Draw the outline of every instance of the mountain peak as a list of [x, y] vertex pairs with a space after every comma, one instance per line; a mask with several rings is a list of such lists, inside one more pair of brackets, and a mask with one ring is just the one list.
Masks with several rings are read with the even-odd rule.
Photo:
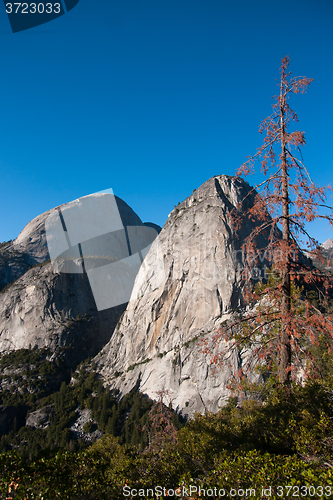
[[[215, 411], [226, 402], [230, 394], [227, 387], [233, 372], [238, 372], [246, 352], [238, 357], [233, 354], [230, 359], [230, 365], [219, 373], [211, 366], [210, 356], [204, 353], [200, 339], [206, 336], [210, 338], [243, 302], [241, 272], [243, 266], [241, 246], [244, 240], [256, 225], [256, 221], [249, 221], [236, 231], [231, 224], [231, 212], [241, 203], [245, 211], [253, 205], [256, 192], [243, 178], [220, 175], [206, 181], [172, 211], [158, 238], [159, 252], [154, 242], [137, 276], [132, 297], [110, 341], [95, 360], [107, 385], [124, 395], [139, 383], [140, 391], [155, 399], [159, 390], [170, 390], [172, 407], [185, 415], [192, 415], [197, 411]], [[267, 236], [263, 235], [258, 243], [262, 249], [267, 247]], [[224, 346], [217, 346], [217, 352]]]
[[333, 248], [333, 240], [329, 238], [330, 239], [328, 239], [321, 245], [325, 250], [329, 250], [329, 249]]

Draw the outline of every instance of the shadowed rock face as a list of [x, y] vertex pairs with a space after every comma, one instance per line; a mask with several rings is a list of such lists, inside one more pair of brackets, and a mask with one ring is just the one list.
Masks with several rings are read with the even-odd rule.
[[123, 305], [103, 312], [97, 311], [93, 296], [86, 275], [72, 274], [54, 274], [50, 263], [40, 267], [32, 268], [8, 288], [6, 292], [0, 294], [0, 352], [22, 348], [47, 347], [54, 351], [66, 349], [66, 358], [74, 364], [80, 361], [98, 353], [101, 348], [109, 341], [119, 318], [127, 305]]
[[24, 274], [34, 265], [44, 263], [49, 260], [49, 256], [46, 239], [45, 226], [45, 221], [52, 211], [50, 210], [40, 215], [28, 223], [18, 237], [13, 242], [3, 246], [0, 249], [0, 290], [7, 286]]
[[[255, 193], [245, 181], [230, 176], [218, 176], [206, 182], [171, 213], [159, 236], [164, 272], [164, 279], [156, 279], [156, 253], [153, 244], [139, 272], [134, 289], [142, 291], [141, 296], [133, 294], [120, 323], [110, 341], [95, 359], [106, 382], [113, 388], [118, 388], [122, 394], [130, 391], [139, 378], [141, 391], [156, 399], [158, 390], [168, 390], [174, 408], [183, 413], [191, 415], [196, 411], [215, 411], [224, 404], [229, 396], [228, 386], [232, 374], [239, 369], [249, 353], [233, 354], [223, 370], [218, 370], [210, 364], [211, 356], [203, 353], [203, 346], [199, 339], [214, 335], [223, 320], [228, 318], [236, 308], [242, 306], [242, 290], [240, 277], [241, 259], [239, 251], [244, 240], [254, 227], [255, 222], [247, 221], [236, 234], [231, 228], [230, 211], [248, 195], [243, 205], [244, 210], [253, 205]], [[266, 242], [263, 236], [258, 244], [263, 248]], [[220, 344], [212, 353], [222, 350]]]

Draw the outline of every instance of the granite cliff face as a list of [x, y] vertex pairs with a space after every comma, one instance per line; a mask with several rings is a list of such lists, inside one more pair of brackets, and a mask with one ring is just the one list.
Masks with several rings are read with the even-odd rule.
[[0, 290], [7, 286], [24, 274], [34, 265], [44, 263], [49, 260], [49, 256], [46, 239], [45, 228], [45, 221], [52, 211], [50, 210], [40, 215], [28, 223], [18, 237], [12, 242], [3, 245], [0, 249]]
[[[15, 241], [0, 247], [0, 277], [2, 290], [0, 294], [0, 353], [21, 348], [48, 347], [52, 352], [65, 354], [72, 366], [92, 355], [107, 386], [119, 390], [121, 395], [128, 392], [139, 382], [140, 390], [155, 399], [159, 390], [168, 390], [173, 407], [184, 414], [191, 415], [196, 411], [215, 411], [224, 404], [229, 396], [228, 387], [232, 374], [240, 368], [249, 355], [246, 351], [232, 354], [222, 370], [218, 370], [210, 363], [212, 355], [229, 346], [215, 346], [209, 355], [203, 353], [202, 338], [211, 338], [224, 320], [229, 318], [235, 310], [243, 305], [240, 273], [242, 268], [241, 244], [255, 225], [255, 221], [246, 220], [241, 229], [236, 232], [231, 227], [230, 212], [241, 202], [244, 211], [253, 205], [255, 193], [249, 185], [241, 179], [222, 175], [209, 180], [172, 211], [163, 229], [148, 251], [140, 254], [144, 260], [136, 279], [130, 302], [103, 310], [97, 309], [87, 273], [63, 273], [50, 265], [45, 224], [52, 211], [46, 212], [30, 222]], [[145, 226], [126, 203], [116, 198], [122, 225], [130, 227], [125, 236], [129, 244], [137, 226]], [[258, 242], [260, 247], [265, 247], [265, 238]], [[62, 213], [66, 216], [66, 208], [58, 207]], [[155, 224], [145, 224], [156, 228]]]
[[[174, 409], [191, 416], [195, 411], [217, 411], [226, 401], [230, 394], [228, 388], [232, 374], [240, 368], [249, 354], [245, 351], [232, 355], [222, 371], [211, 364], [211, 356], [203, 353], [203, 346], [199, 339], [206, 337], [212, 337], [224, 320], [230, 317], [233, 311], [242, 305], [242, 289], [240, 277], [242, 262], [240, 249], [244, 239], [253, 229], [255, 222], [248, 220], [237, 234], [231, 228], [230, 211], [246, 197], [242, 207], [244, 211], [253, 204], [255, 193], [249, 185], [241, 179], [227, 176], [218, 176], [207, 181], [189, 197], [172, 211], [158, 238], [152, 246], [138, 274], [131, 299], [110, 341], [95, 359], [107, 385], [120, 390], [121, 395], [127, 392], [139, 381], [141, 391], [156, 399], [158, 390], [169, 390], [169, 397]], [[213, 354], [227, 348], [226, 344], [217, 346]], [[266, 242], [263, 238], [257, 243], [264, 248]]]
[[0, 352], [11, 350], [49, 347], [53, 352], [66, 350], [66, 357], [75, 363], [96, 354], [111, 337], [114, 328], [126, 305], [101, 312], [97, 311], [92, 293], [86, 275], [76, 274], [54, 274], [50, 263], [39, 267], [34, 267], [28, 271], [10, 286], [6, 292], [0, 294]]
[[[64, 353], [71, 363], [76, 364], [87, 357], [96, 355], [110, 339], [119, 317], [126, 307], [126, 303], [103, 311], [98, 311], [86, 273], [76, 274], [56, 272], [50, 261], [46, 237], [45, 223], [52, 211], [47, 211], [36, 218], [27, 225], [15, 241], [1, 246], [0, 255], [0, 353], [10, 350], [49, 347], [51, 351]], [[122, 224], [132, 226], [143, 226], [141, 220], [123, 200], [115, 198]], [[100, 197], [103, 195], [99, 194], [88, 197]]]

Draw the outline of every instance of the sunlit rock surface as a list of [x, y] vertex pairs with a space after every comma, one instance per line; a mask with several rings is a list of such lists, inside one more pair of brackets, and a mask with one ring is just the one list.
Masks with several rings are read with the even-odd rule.
[[[191, 415], [196, 411], [216, 411], [224, 405], [230, 394], [228, 387], [232, 374], [238, 371], [248, 357], [249, 352], [231, 353], [222, 370], [211, 364], [212, 357], [223, 349], [227, 349], [227, 344], [220, 344], [208, 354], [203, 352], [204, 348], [201, 339], [214, 336], [223, 321], [231, 316], [234, 310], [242, 305], [242, 290], [240, 274], [242, 266], [241, 245], [256, 223], [248, 220], [237, 233], [232, 229], [230, 214], [234, 207], [244, 199], [243, 210], [253, 205], [255, 193], [252, 188], [241, 179], [222, 175], [209, 180], [172, 211], [159, 236], [160, 251], [158, 253], [154, 242], [138, 274], [131, 299], [110, 341], [95, 359], [106, 383], [123, 394], [129, 392], [139, 379], [141, 391], [156, 399], [159, 390], [168, 391], [167, 400], [172, 402], [173, 407], [184, 414]], [[265, 236], [257, 243], [264, 249]]]

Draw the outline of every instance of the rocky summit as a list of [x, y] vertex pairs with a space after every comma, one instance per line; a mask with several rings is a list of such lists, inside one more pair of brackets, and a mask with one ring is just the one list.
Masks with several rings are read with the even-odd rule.
[[[247, 219], [240, 230], [233, 230], [230, 217], [231, 211], [240, 204], [245, 212], [253, 204], [256, 193], [243, 179], [221, 175], [209, 180], [172, 211], [158, 238], [152, 246], [138, 274], [131, 299], [110, 341], [95, 359], [106, 384], [124, 394], [138, 384], [141, 391], [156, 400], [160, 390], [166, 393], [174, 409], [186, 416], [193, 415], [195, 411], [216, 411], [225, 404], [230, 394], [228, 387], [233, 373], [237, 372], [249, 355], [247, 351], [231, 354], [221, 370], [210, 362], [213, 356], [229, 346], [211, 343], [212, 349], [209, 354], [204, 353], [203, 338], [212, 339], [225, 319], [229, 318], [235, 310], [243, 305], [241, 276], [242, 262], [241, 246], [257, 222]], [[258, 244], [265, 248], [265, 237]]]
[[[228, 387], [233, 373], [242, 367], [249, 354], [246, 350], [231, 353], [221, 369], [211, 363], [212, 356], [229, 347], [227, 343], [214, 345], [213, 339], [222, 322], [230, 317], [236, 309], [243, 306], [241, 273], [243, 264], [241, 246], [258, 222], [247, 218], [240, 229], [233, 229], [230, 215], [236, 206], [245, 211], [253, 205], [256, 193], [247, 182], [239, 178], [222, 175], [208, 180], [172, 211], [162, 230], [151, 246], [145, 247], [145, 231], [161, 229], [151, 223], [144, 224], [125, 202], [115, 197], [120, 217], [129, 243], [134, 232], [138, 237], [132, 246], [143, 261], [136, 278], [129, 302], [100, 310], [96, 305], [88, 268], [77, 258], [70, 270], [80, 266], [81, 272], [60, 272], [61, 266], [52, 266], [48, 249], [46, 221], [53, 217], [52, 224], [63, 230], [59, 213], [65, 220], [72, 205], [77, 210], [81, 202], [76, 201], [41, 215], [29, 223], [16, 240], [0, 247], [0, 353], [21, 349], [46, 348], [56, 358], [61, 352], [73, 368], [81, 361], [94, 356], [94, 366], [107, 387], [114, 388], [121, 397], [135, 387], [153, 399], [157, 398], [160, 391], [165, 391], [174, 409], [186, 416], [191, 416], [196, 411], [216, 411], [224, 405], [230, 394]], [[86, 207], [92, 206], [93, 197], [104, 197], [103, 193], [86, 197]], [[211, 350], [205, 354], [202, 339], [210, 339]], [[123, 269], [130, 269], [132, 263], [125, 258], [122, 262]], [[118, 232], [113, 241], [125, 240], [125, 235]], [[257, 245], [264, 249], [266, 242], [264, 235]], [[103, 268], [99, 268], [104, 279], [107, 274]], [[99, 255], [95, 263], [104, 259], [105, 255]], [[107, 240], [97, 239], [101, 245]], [[113, 214], [103, 213], [103, 218]]]
[[[46, 222], [52, 213], [57, 213], [61, 208], [63, 212], [72, 204], [68, 204], [46, 212], [37, 217], [26, 226], [15, 241], [2, 244], [0, 251], [0, 353], [19, 349], [48, 348], [56, 355], [61, 352], [74, 365], [88, 357], [96, 355], [110, 339], [119, 318], [126, 306], [126, 302], [99, 312], [97, 308], [89, 281], [86, 273], [61, 273], [50, 261], [46, 233]], [[133, 227], [145, 226], [132, 209], [120, 198], [114, 197], [122, 224]], [[100, 193], [79, 199], [90, 202], [103, 197]]]

